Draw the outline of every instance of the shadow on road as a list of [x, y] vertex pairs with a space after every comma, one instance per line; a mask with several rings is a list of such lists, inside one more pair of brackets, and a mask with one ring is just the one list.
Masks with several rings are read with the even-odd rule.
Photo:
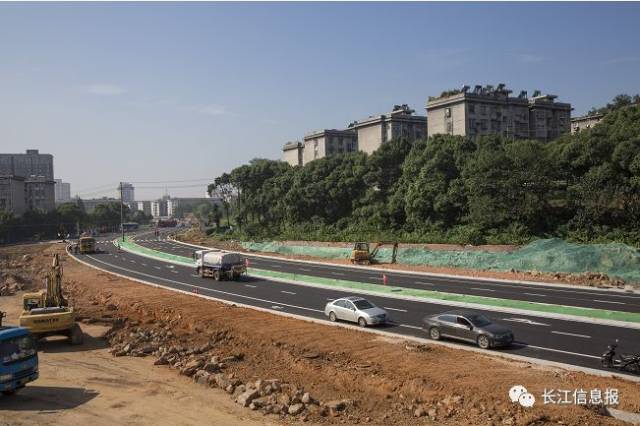
[[0, 396], [0, 411], [6, 410], [19, 411], [31, 411], [35, 410], [46, 411], [53, 411], [71, 409], [86, 403], [100, 394], [97, 391], [79, 387], [60, 387], [48, 386], [29, 385], [18, 391], [15, 395], [9, 396]]

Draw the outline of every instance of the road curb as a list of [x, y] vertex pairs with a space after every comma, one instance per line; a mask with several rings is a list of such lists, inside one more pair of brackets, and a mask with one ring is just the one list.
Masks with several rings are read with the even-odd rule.
[[472, 352], [491, 358], [499, 358], [529, 363], [549, 367], [561, 368], [570, 371], [581, 372], [607, 378], [615, 378], [632, 382], [640, 383], [640, 377], [629, 376], [585, 367], [574, 366], [574, 365], [519, 355], [500, 353], [489, 353], [485, 350], [447, 342], [438, 341], [412, 336], [406, 336], [369, 328], [364, 328], [342, 323], [336, 323], [279, 311], [230, 301], [214, 297], [177, 289], [167, 286], [113, 272], [86, 262], [76, 257], [67, 250], [69, 257], [82, 264], [93, 269], [148, 286], [176, 292], [217, 302], [236, 307], [244, 308], [321, 325], [328, 326], [341, 327], [356, 332], [370, 333], [400, 341], [411, 341], [428, 345], [435, 345]]

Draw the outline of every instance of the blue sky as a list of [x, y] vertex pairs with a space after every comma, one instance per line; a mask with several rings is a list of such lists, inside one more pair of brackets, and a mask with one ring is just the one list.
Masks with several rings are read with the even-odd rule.
[[[540, 89], [574, 105], [574, 116], [603, 104], [619, 93], [640, 93], [640, 3], [334, 3], [48, 4], [0, 4], [0, 152], [21, 152], [30, 147], [53, 154], [56, 177], [71, 182], [73, 194], [110, 195], [100, 188], [122, 180], [143, 181], [191, 180], [214, 177], [255, 157], [279, 158], [282, 144], [314, 129], [343, 127], [353, 120], [388, 111], [393, 104], [407, 103], [422, 114], [427, 96], [464, 85], [506, 83], [513, 91]], [[193, 188], [169, 188], [170, 195], [203, 195], [205, 185]], [[161, 196], [164, 189], [137, 190], [137, 199]]]

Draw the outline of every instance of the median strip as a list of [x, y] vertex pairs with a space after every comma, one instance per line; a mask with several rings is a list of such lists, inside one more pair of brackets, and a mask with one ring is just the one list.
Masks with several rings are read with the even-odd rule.
[[[457, 305], [465, 305], [477, 308], [495, 308], [514, 311], [527, 311], [532, 314], [542, 314], [569, 317], [578, 321], [585, 319], [594, 319], [603, 321], [622, 322], [628, 324], [608, 324], [622, 326], [640, 326], [640, 313], [626, 312], [525, 301], [464, 294], [449, 293], [430, 290], [399, 287], [320, 277], [293, 273], [252, 268], [246, 268], [249, 275], [262, 278], [287, 281], [298, 284], [364, 292], [375, 295], [416, 300], [427, 302]], [[142, 247], [129, 241], [120, 242], [121, 247], [125, 250], [171, 262], [190, 266], [194, 265], [193, 260], [187, 257], [169, 254]]]

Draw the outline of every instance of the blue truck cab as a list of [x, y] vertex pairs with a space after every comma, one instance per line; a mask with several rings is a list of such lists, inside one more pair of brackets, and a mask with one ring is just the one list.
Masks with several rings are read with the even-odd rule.
[[2, 317], [5, 315], [0, 311], [0, 392], [5, 395], [11, 395], [28, 383], [37, 379], [39, 374], [36, 341], [27, 328], [20, 327], [2, 326]]

